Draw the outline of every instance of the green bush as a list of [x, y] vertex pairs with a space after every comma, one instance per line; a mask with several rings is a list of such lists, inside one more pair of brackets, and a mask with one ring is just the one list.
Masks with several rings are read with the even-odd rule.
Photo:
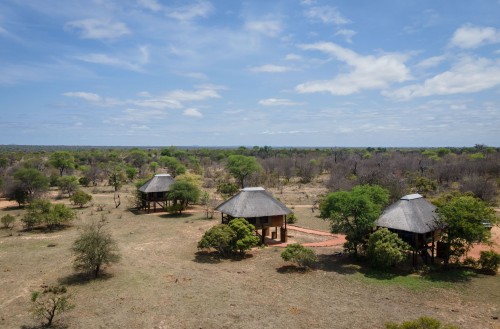
[[50, 229], [77, 218], [75, 212], [71, 209], [62, 204], [53, 205], [47, 200], [43, 200], [39, 199], [32, 202], [27, 208], [27, 210], [23, 218], [21, 219], [27, 229], [31, 229], [35, 226], [45, 224]]
[[41, 292], [38, 291], [32, 292], [31, 299], [31, 313], [36, 318], [46, 320], [45, 327], [51, 327], [55, 316], [71, 309], [75, 307], [69, 301], [71, 297], [67, 292], [67, 289], [63, 286], [51, 286], [46, 288]]
[[373, 266], [381, 268], [385, 268], [395, 266], [395, 265], [404, 261], [406, 256], [405, 251], [409, 246], [396, 235], [398, 234], [390, 232], [387, 228], [382, 228], [371, 234], [368, 241], [368, 245], [367, 254]]
[[70, 197], [70, 201], [74, 204], [79, 206], [81, 208], [92, 200], [92, 196], [84, 191], [78, 190]]
[[4, 228], [10, 228], [13, 224], [15, 221], [15, 217], [9, 214], [5, 215], [1, 218], [1, 223], [2, 223]]
[[293, 213], [289, 214], [286, 218], [288, 224], [295, 224], [298, 220], [297, 216]]
[[281, 254], [282, 259], [286, 261], [290, 261], [295, 263], [301, 267], [307, 268], [311, 268], [316, 261], [317, 263], [317, 257], [314, 250], [305, 247], [300, 244], [296, 243], [294, 244], [289, 244], [286, 248]]
[[386, 323], [386, 329], [458, 329], [458, 327], [453, 325], [447, 324], [443, 324], [438, 320], [434, 318], [428, 317], [423, 316], [415, 320], [406, 321], [400, 324], [394, 323]]
[[479, 264], [480, 264], [482, 270], [486, 272], [491, 274], [496, 275], [500, 262], [500, 254], [499, 254], [492, 250], [488, 251], [481, 251], [480, 254]]
[[259, 244], [259, 238], [253, 234], [255, 227], [242, 218], [237, 218], [230, 221], [229, 224], [219, 224], [209, 229], [198, 243], [198, 249], [207, 249], [212, 248], [218, 251], [221, 255], [226, 256], [238, 252], [241, 254]]

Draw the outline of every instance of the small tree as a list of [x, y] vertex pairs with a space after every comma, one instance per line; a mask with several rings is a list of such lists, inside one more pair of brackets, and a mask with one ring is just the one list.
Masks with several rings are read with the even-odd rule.
[[103, 266], [118, 262], [120, 258], [116, 243], [112, 238], [110, 234], [103, 229], [105, 223], [102, 222], [98, 223], [93, 223], [84, 227], [82, 232], [77, 240], [73, 244], [72, 250], [76, 256], [74, 260], [74, 265], [75, 269], [89, 272], [96, 278], [97, 278]]
[[9, 214], [6, 214], [8, 215], [4, 215], [1, 219], [1, 223], [2, 222], [4, 228], [12, 228], [13, 224], [15, 221], [15, 217]]
[[[168, 195], [167, 194], [168, 199], [174, 202], [175, 209], [180, 213], [190, 204], [188, 203], [194, 203], [198, 201], [201, 192], [199, 188], [194, 184], [190, 182], [186, 181], [177, 181], [171, 185]], [[175, 205], [180, 205], [176, 207]]]
[[311, 268], [316, 261], [317, 263], [317, 257], [314, 250], [305, 247], [297, 243], [289, 244], [286, 248], [281, 254], [282, 259], [286, 261], [290, 261], [295, 263], [301, 267], [306, 268]]
[[53, 166], [59, 170], [60, 177], [61, 176], [62, 176], [64, 171], [67, 169], [72, 169], [75, 165], [75, 161], [74, 157], [70, 152], [66, 151], [57, 151], [51, 154], [50, 158], [49, 163]]
[[54, 205], [49, 202], [51, 201], [39, 199], [34, 201], [29, 205], [25, 214], [22, 220], [27, 229], [32, 229], [34, 226], [44, 224], [50, 229], [77, 218], [75, 212], [71, 209], [62, 204], [58, 204]]
[[15, 199], [20, 204], [26, 201], [30, 201], [36, 197], [39, 193], [44, 191], [48, 188], [49, 184], [48, 178], [41, 172], [39, 170], [30, 168], [20, 168], [14, 173], [15, 185], [12, 190], [13, 195], [9, 195], [10, 199]]
[[78, 190], [80, 191], [76, 191], [70, 198], [70, 201], [74, 204], [79, 206], [81, 208], [92, 200], [92, 195], [89, 194], [81, 190]]
[[252, 233], [255, 229], [254, 225], [250, 224], [246, 219], [242, 218], [237, 218], [230, 221], [228, 225], [235, 233], [235, 237], [232, 242], [233, 250], [238, 250], [242, 255], [246, 251], [259, 244], [259, 237]]
[[77, 177], [73, 176], [62, 176], [64, 177], [59, 177], [57, 180], [57, 185], [63, 193], [67, 193], [70, 197], [79, 187], [79, 182]]
[[381, 228], [369, 236], [367, 254], [371, 262], [375, 267], [384, 268], [392, 267], [405, 260], [405, 250], [409, 249], [409, 245], [400, 239], [396, 233], [392, 233], [386, 228]]
[[55, 316], [71, 309], [75, 306], [69, 302], [71, 295], [67, 294], [67, 289], [63, 286], [51, 286], [46, 288], [41, 292], [38, 291], [32, 292], [31, 299], [31, 313], [36, 318], [42, 319], [47, 321], [45, 324], [46, 327], [51, 327]]
[[226, 256], [232, 253], [232, 240], [235, 238], [236, 234], [228, 225], [221, 224], [214, 226], [205, 232], [202, 238], [198, 243], [198, 249], [208, 249], [212, 248], [218, 251], [221, 255]]
[[481, 251], [480, 254], [479, 264], [481, 265], [481, 269], [486, 272], [490, 274], [496, 275], [500, 262], [500, 254], [499, 254], [492, 250], [488, 251]]

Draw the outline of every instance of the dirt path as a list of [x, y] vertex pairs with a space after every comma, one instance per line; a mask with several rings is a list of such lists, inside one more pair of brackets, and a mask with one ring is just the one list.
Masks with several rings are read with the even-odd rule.
[[[342, 246], [346, 241], [345, 236], [340, 234], [336, 235], [325, 231], [315, 230], [300, 227], [293, 225], [287, 225], [287, 228], [291, 230], [314, 235], [331, 237], [331, 239], [319, 242], [303, 243], [302, 245], [306, 247], [327, 247]], [[277, 244], [273, 244], [273, 246], [280, 247], [286, 247], [289, 243], [281, 243]]]

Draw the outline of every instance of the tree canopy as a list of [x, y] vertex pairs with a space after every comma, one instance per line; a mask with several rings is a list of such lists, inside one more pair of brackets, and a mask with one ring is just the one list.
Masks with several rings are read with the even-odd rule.
[[257, 161], [255, 157], [250, 156], [236, 155], [230, 155], [228, 158], [226, 167], [230, 174], [234, 176], [237, 180], [242, 188], [244, 188], [244, 182], [245, 178], [254, 173], [261, 170], [261, 166]]
[[75, 164], [75, 160], [73, 154], [67, 151], [55, 151], [57, 152], [52, 153], [50, 157], [49, 163], [53, 166], [59, 170], [60, 177], [61, 175], [62, 177], [64, 170], [74, 168]]
[[346, 247], [357, 255], [358, 245], [365, 243], [368, 235], [372, 229], [376, 220], [380, 215], [383, 207], [389, 201], [389, 192], [385, 189], [379, 186], [373, 185], [361, 185], [355, 187], [350, 191], [345, 191], [333, 192], [327, 195], [320, 203], [320, 217], [331, 220], [331, 229], [333, 233], [341, 233], [346, 234], [347, 243]]
[[490, 232], [483, 223], [488, 222], [492, 224], [496, 223], [497, 219], [492, 208], [479, 199], [468, 195], [455, 196], [447, 202], [438, 206], [437, 212], [444, 228], [444, 235], [442, 239], [448, 246], [448, 252], [444, 262], [447, 264], [450, 258], [457, 259], [468, 251], [471, 247], [473, 243], [485, 242], [489, 240], [490, 236]]
[[177, 181], [170, 186], [170, 189], [167, 195], [168, 199], [173, 201], [175, 206], [174, 208], [179, 211], [180, 214], [189, 204], [197, 202], [200, 196], [201, 192], [197, 185], [191, 182], [181, 180]]

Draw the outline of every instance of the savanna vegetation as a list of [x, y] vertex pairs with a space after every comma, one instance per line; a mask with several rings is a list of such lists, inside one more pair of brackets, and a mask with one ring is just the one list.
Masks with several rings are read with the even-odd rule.
[[[76, 148], [0, 146], [0, 187], [6, 206], [0, 207], [3, 228], [0, 232], [0, 269], [5, 278], [0, 304], [7, 311], [0, 321], [0, 327], [25, 327], [30, 320], [24, 314], [28, 304], [32, 305], [32, 314], [49, 326], [57, 315], [72, 327], [94, 327], [104, 319], [105, 327], [209, 327], [256, 327], [265, 323], [293, 327], [353, 327], [362, 328], [383, 327], [388, 320], [394, 328], [436, 321], [422, 316], [429, 316], [461, 328], [492, 327], [497, 324], [500, 286], [496, 277], [500, 257], [494, 244], [475, 259], [467, 258], [472, 247], [479, 242], [487, 243], [492, 235], [488, 225], [496, 230], [500, 168], [500, 149], [478, 145], [467, 148], [398, 149], [382, 148], [296, 148], [246, 147], [221, 149], [211, 148]], [[277, 247], [253, 249], [260, 241], [247, 221], [238, 218], [223, 226], [211, 209], [244, 186], [264, 186], [295, 211], [288, 223], [345, 235], [347, 243], [335, 247], [305, 248], [301, 244], [322, 239], [297, 232], [290, 233], [290, 243], [285, 250]], [[409, 247], [387, 230], [374, 231], [373, 223], [387, 205], [408, 193], [420, 193], [437, 205], [449, 257], [429, 268], [421, 262], [414, 269], [408, 259]], [[165, 213], [143, 215], [137, 208], [137, 187], [157, 173], [170, 173], [176, 180]], [[287, 271], [287, 261], [315, 271]], [[91, 300], [102, 302], [102, 309], [96, 310]], [[363, 307], [365, 314], [350, 314], [359, 307]], [[72, 291], [68, 296], [62, 284]], [[457, 308], [461, 315], [460, 320], [455, 317]], [[28, 291], [35, 291], [30, 301]]]

